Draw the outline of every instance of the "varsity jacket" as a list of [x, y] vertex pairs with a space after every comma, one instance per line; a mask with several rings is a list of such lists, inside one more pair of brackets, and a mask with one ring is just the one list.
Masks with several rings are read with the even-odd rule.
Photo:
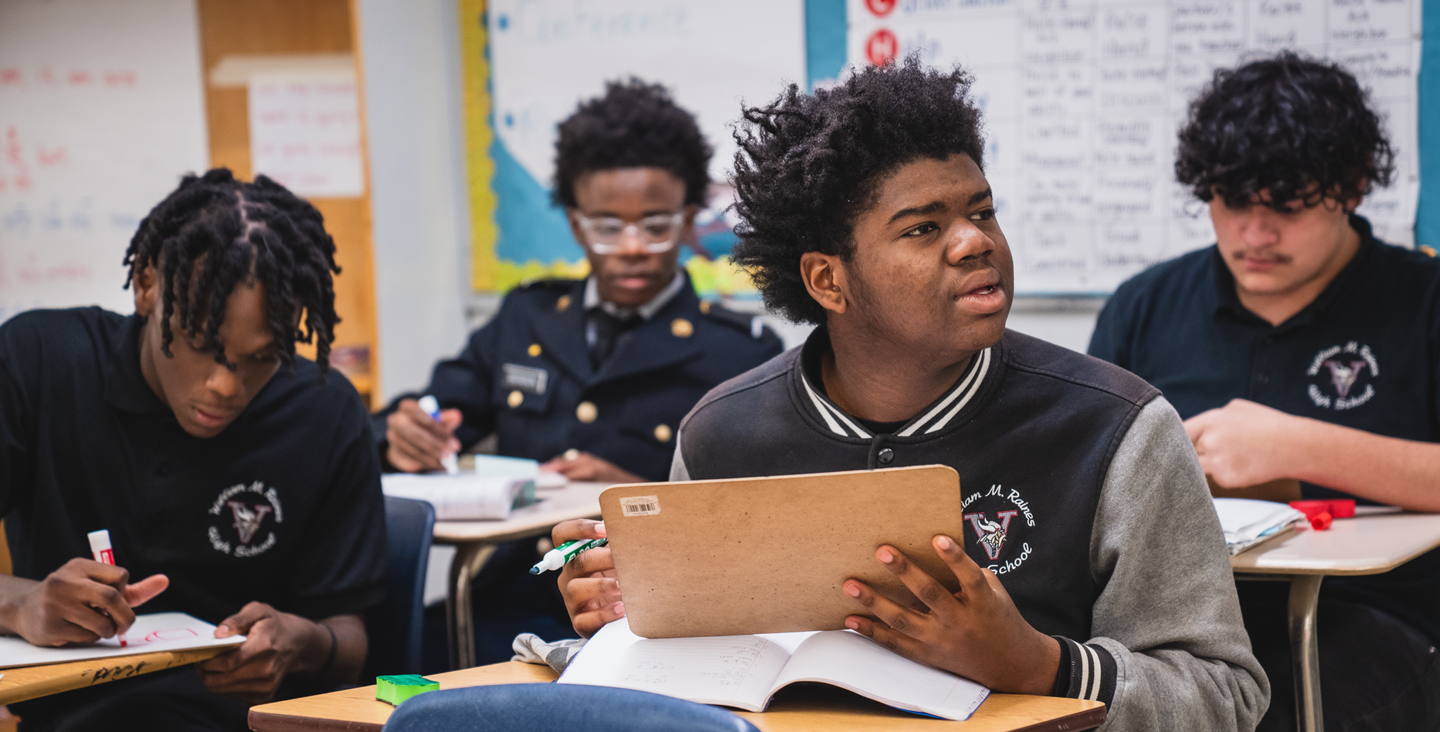
[[949, 465], [959, 471], [964, 523], [954, 534], [977, 564], [995, 571], [1028, 623], [1062, 642], [1062, 668], [1055, 687], [1056, 695], [1099, 700], [1108, 704], [1107, 730], [1252, 730], [1267, 707], [1270, 689], [1244, 631], [1222, 532], [1194, 451], [1175, 411], [1151, 385], [1116, 366], [1008, 330], [997, 345], [981, 351], [952, 389], [891, 434], [875, 434], [825, 396], [818, 363], [831, 346], [823, 326], [799, 347], [713, 389], [682, 421], [671, 480], [731, 478], [935, 464]]

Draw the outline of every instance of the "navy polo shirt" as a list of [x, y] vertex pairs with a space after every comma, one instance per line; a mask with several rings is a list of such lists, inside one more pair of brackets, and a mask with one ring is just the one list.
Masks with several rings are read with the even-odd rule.
[[0, 326], [0, 506], [17, 576], [41, 579], [74, 557], [91, 557], [85, 533], [108, 528], [117, 560], [135, 579], [162, 572], [172, 580], [168, 589], [141, 608], [140, 612], [185, 611], [215, 624], [253, 600], [312, 619], [360, 612], [384, 598], [384, 516], [378, 465], [364, 407], [349, 381], [333, 371], [322, 385], [315, 363], [298, 357], [292, 370], [282, 367], [230, 426], [213, 439], [189, 436], [147, 385], [140, 370], [139, 345], [142, 320], [94, 308], [24, 312]]
[[[1419, 251], [1384, 244], [1375, 238], [1366, 219], [1353, 215], [1349, 223], [1362, 237], [1357, 255], [1309, 306], [1276, 327], [1241, 306], [1233, 278], [1214, 245], [1156, 265], [1121, 285], [1100, 314], [1088, 353], [1128, 369], [1159, 388], [1185, 419], [1240, 397], [1292, 414], [1407, 440], [1440, 443], [1440, 261]], [[1390, 573], [1370, 578], [1327, 578], [1326, 587], [1366, 594], [1440, 641], [1440, 554], [1433, 552]], [[1303, 484], [1306, 497], [1347, 496], [1326, 487]]]

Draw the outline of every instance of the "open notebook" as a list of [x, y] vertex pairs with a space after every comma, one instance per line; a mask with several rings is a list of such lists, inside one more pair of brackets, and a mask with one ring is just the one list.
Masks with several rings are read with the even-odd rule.
[[172, 612], [136, 616], [136, 620], [127, 633], [127, 643], [122, 647], [118, 639], [113, 637], [86, 644], [72, 644], [61, 647], [38, 647], [18, 637], [0, 637], [0, 669], [14, 667], [49, 664], [133, 655], [161, 651], [179, 651], [220, 646], [237, 646], [244, 642], [245, 636], [238, 635], [220, 639], [214, 637], [215, 626], [184, 613]]
[[1304, 514], [1284, 503], [1242, 498], [1224, 498], [1218, 497], [1213, 500], [1226, 540], [1229, 553], [1235, 555], [1284, 534], [1305, 521]]
[[969, 680], [900, 657], [852, 630], [688, 638], [643, 639], [631, 632], [625, 618], [603, 627], [582, 649], [559, 679], [559, 683], [617, 687], [656, 693], [702, 703], [728, 706], [754, 712], [763, 711], [776, 691], [795, 682], [818, 682], [830, 684], [900, 709], [963, 722], [989, 695], [989, 690]]

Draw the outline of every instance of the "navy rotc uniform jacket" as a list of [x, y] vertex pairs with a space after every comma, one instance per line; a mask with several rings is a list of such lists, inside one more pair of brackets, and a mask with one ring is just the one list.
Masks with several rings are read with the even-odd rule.
[[[649, 480], [664, 481], [668, 475], [679, 421], [711, 388], [778, 355], [783, 349], [780, 338], [751, 318], [698, 299], [688, 279], [671, 300], [625, 336], [598, 369], [592, 368], [585, 333], [584, 280], [546, 280], [522, 287], [507, 294], [495, 319], [473, 334], [460, 356], [437, 364], [425, 393], [435, 396], [442, 409], [458, 408], [464, 417], [456, 436], [466, 449], [493, 432], [498, 433], [498, 454], [546, 461], [572, 448], [590, 453]], [[385, 417], [397, 407], [394, 403], [373, 418], [382, 457], [385, 450]]]

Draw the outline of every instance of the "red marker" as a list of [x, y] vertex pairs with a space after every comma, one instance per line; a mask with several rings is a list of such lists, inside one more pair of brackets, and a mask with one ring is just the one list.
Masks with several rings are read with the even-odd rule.
[[[113, 550], [108, 530], [101, 529], [87, 534], [94, 561], [108, 565], [115, 566]], [[127, 647], [126, 634], [120, 633], [117, 637], [121, 647]]]

